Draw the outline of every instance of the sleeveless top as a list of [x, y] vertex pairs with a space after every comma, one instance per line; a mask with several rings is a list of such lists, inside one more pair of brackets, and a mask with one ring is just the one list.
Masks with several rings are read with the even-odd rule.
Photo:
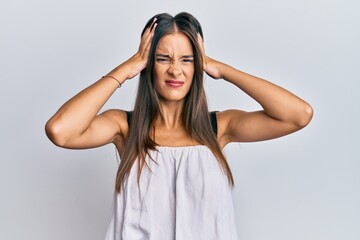
[[[175, 147], [158, 146], [156, 150], [149, 153], [156, 163], [147, 156], [145, 160], [152, 171], [145, 164], [141, 172], [139, 186], [137, 181], [138, 161], [135, 161], [131, 169], [129, 176], [122, 184], [121, 194], [114, 192], [113, 207], [113, 214], [104, 240], [238, 240], [237, 235], [231, 187], [226, 176], [213, 153], [206, 145]], [[211, 111], [212, 126], [215, 133], [217, 133], [216, 113]], [[131, 116], [128, 112], [128, 122]]]

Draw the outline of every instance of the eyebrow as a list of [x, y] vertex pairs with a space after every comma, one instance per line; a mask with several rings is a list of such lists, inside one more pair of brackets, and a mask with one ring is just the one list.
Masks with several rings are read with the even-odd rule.
[[[167, 54], [155, 54], [157, 58], [158, 57], [164, 57], [169, 58], [171, 57]], [[192, 55], [185, 55], [181, 56], [181, 58], [194, 58], [194, 56]]]

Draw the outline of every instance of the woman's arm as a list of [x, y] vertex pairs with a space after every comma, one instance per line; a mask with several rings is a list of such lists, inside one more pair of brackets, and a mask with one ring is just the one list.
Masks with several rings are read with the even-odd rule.
[[[54, 144], [60, 147], [75, 149], [88, 148], [100, 146], [112, 142], [116, 134], [121, 134], [121, 129], [117, 121], [115, 121], [117, 115], [121, 119], [118, 120], [123, 120], [123, 114], [117, 110], [109, 110], [97, 115], [98, 112], [112, 94], [118, 88], [118, 83], [114, 80], [110, 78], [102, 78], [73, 97], [64, 104], [60, 108], [48, 121], [45, 126], [45, 130], [48, 137]], [[119, 78], [119, 80], [124, 81], [125, 79]]]
[[218, 113], [219, 135], [219, 141], [223, 147], [230, 142], [248, 142], [272, 139], [286, 135], [296, 131], [306, 126], [311, 120], [313, 113], [312, 107], [305, 101], [286, 90], [268, 81], [251, 75], [238, 70], [230, 66], [210, 58], [204, 55], [204, 68], [207, 73], [214, 78], [221, 78], [232, 83], [255, 100], [262, 106], [263, 110], [252, 112], [248, 112], [237, 110], [229, 110]]
[[107, 74], [115, 78], [120, 82], [111, 78], [107, 77], [102, 78], [79, 93], [65, 103], [47, 122], [45, 128], [46, 134], [53, 143], [61, 147], [68, 148], [90, 148], [99, 146], [113, 142], [118, 137], [125, 138], [127, 134], [127, 124], [125, 112], [120, 110], [109, 110], [97, 115], [98, 112], [118, 87], [118, 86], [127, 80], [133, 78], [145, 68], [147, 64], [148, 54], [151, 44], [153, 34], [157, 24], [153, 22], [154, 26], [151, 31], [151, 26], [147, 29], [142, 37], [138, 52], [128, 60], [123, 63]]

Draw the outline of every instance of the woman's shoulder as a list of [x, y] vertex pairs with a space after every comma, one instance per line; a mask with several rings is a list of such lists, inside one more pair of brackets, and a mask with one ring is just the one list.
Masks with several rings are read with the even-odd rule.
[[103, 115], [107, 115], [105, 116], [116, 118], [118, 120], [125, 119], [126, 121], [126, 112], [127, 112], [126, 110], [118, 109], [108, 109], [106, 110], [101, 113]]
[[216, 115], [217, 131], [217, 138], [219, 143], [222, 148], [226, 146], [230, 141], [231, 143], [231, 137], [228, 133], [229, 126], [232, 121], [232, 120], [237, 119], [237, 120], [242, 119], [246, 112], [241, 110], [233, 109], [227, 109], [220, 111], [216, 111]]
[[128, 129], [128, 116], [130, 112], [122, 109], [108, 109], [103, 112], [102, 115], [107, 117], [113, 120], [118, 126], [120, 130], [120, 132], [124, 134], [125, 135], [127, 135]]

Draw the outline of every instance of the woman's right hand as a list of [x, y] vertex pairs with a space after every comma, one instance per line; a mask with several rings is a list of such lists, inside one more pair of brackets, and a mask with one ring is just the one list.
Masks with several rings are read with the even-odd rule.
[[[121, 110], [108, 110], [98, 115], [99, 111], [117, 88], [118, 84], [108, 78], [101, 78], [96, 82], [83, 90], [66, 102], [61, 107], [48, 121], [45, 126], [46, 134], [53, 143], [61, 147], [75, 149], [92, 148], [116, 141], [119, 149], [121, 149], [127, 135], [127, 120], [125, 112]], [[142, 34], [140, 45], [137, 53], [107, 74], [117, 79], [121, 83], [136, 76], [147, 66], [148, 58], [152, 40], [156, 26], [156, 18], [149, 28]]]
[[141, 72], [147, 65], [149, 53], [154, 33], [155, 30], [157, 25], [156, 20], [158, 19], [154, 18], [154, 20], [152, 24], [147, 28], [141, 38], [141, 40], [138, 51], [129, 59], [122, 64], [127, 70], [128, 68], [126, 79], [130, 79], [133, 78]]

